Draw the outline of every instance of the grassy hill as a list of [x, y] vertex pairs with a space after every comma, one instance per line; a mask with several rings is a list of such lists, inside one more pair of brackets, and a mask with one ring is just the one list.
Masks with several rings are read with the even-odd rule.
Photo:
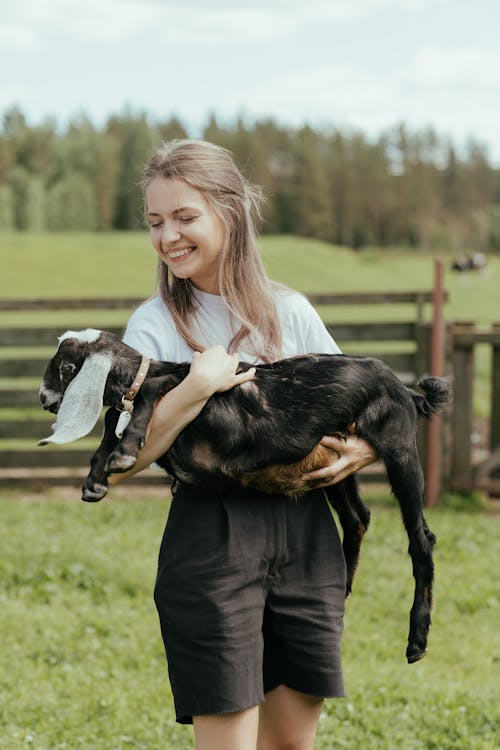
[[[8, 233], [0, 234], [0, 249], [2, 260], [2, 273], [0, 277], [0, 298], [40, 296], [52, 297], [129, 295], [148, 297], [155, 289], [156, 257], [146, 233], [58, 233], [48, 234]], [[366, 249], [356, 252], [311, 239], [285, 236], [266, 236], [260, 241], [263, 257], [270, 276], [302, 291], [350, 291], [431, 289], [433, 280], [433, 256], [418, 251]], [[447, 266], [445, 282], [451, 298], [445, 312], [448, 319], [469, 319], [483, 325], [500, 319], [500, 308], [497, 297], [500, 280], [500, 257], [492, 257], [483, 273], [457, 274], [449, 270], [451, 256], [444, 259]], [[376, 316], [399, 316], [399, 309], [379, 309]], [[366, 317], [365, 311], [359, 311], [360, 318]], [[349, 318], [355, 312], [351, 308]], [[338, 315], [344, 314], [337, 308]]]
[[[0, 233], [0, 252], [2, 263], [0, 278], [0, 298], [129, 296], [147, 298], [155, 291], [156, 255], [149, 242], [148, 233], [54, 233], [50, 234]], [[265, 236], [260, 244], [265, 265], [271, 277], [303, 292], [395, 291], [400, 290], [433, 289], [434, 256], [415, 250], [402, 249], [353, 251], [316, 240], [289, 236]], [[500, 321], [498, 290], [500, 286], [500, 257], [491, 256], [487, 266], [481, 273], [459, 274], [450, 270], [452, 256], [445, 256], [445, 285], [450, 297], [445, 309], [446, 320], [470, 320], [483, 327]], [[101, 328], [125, 323], [127, 315], [124, 311], [2, 313], [1, 326], [52, 325], [65, 329], [91, 326]], [[330, 321], [386, 321], [415, 319], [415, 306], [394, 305], [356, 306], [337, 306], [319, 311]], [[480, 345], [476, 363], [479, 387], [475, 399], [475, 411], [483, 417], [489, 413], [490, 349]], [[367, 343], [358, 351], [376, 354], [378, 350]], [[347, 342], [339, 341], [346, 351], [351, 351]], [[431, 312], [429, 305], [426, 314], [429, 319]]]

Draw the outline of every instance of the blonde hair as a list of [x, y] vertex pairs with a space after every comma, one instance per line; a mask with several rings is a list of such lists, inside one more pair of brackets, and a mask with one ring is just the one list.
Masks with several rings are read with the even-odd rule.
[[[261, 192], [244, 178], [237, 168], [229, 151], [209, 142], [183, 139], [163, 143], [155, 153], [145, 172], [143, 184], [144, 191], [156, 177], [181, 180], [201, 193], [224, 225], [224, 239], [219, 262], [219, 291], [229, 310], [241, 324], [229, 345], [229, 351], [237, 351], [242, 343], [264, 361], [274, 361], [281, 356], [281, 330], [274, 297], [275, 284], [268, 278], [257, 248], [256, 220], [260, 218]], [[194, 339], [190, 330], [190, 319], [195, 309], [192, 284], [187, 280], [177, 278], [160, 259], [158, 265], [158, 287], [160, 296], [171, 312], [177, 329], [188, 345], [197, 350], [204, 348]]]

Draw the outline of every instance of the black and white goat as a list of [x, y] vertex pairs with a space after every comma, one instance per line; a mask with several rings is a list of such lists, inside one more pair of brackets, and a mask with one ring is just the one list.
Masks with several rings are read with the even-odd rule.
[[[425, 655], [432, 600], [433, 565], [432, 552], [435, 539], [423, 516], [424, 481], [416, 446], [417, 416], [430, 416], [441, 409], [449, 399], [449, 385], [443, 378], [425, 377], [418, 382], [423, 394], [407, 388], [385, 364], [375, 358], [312, 354], [257, 366], [254, 379], [226, 392], [213, 394], [197, 418], [187, 426], [157, 463], [179, 481], [210, 488], [227, 489], [238, 485], [251, 486], [265, 492], [279, 492], [296, 496], [314, 487], [314, 483], [304, 484], [303, 473], [332, 463], [337, 454], [319, 444], [325, 434], [347, 434], [349, 426], [355, 422], [357, 434], [370, 443], [383, 462], [394, 494], [399, 502], [408, 537], [416, 590], [411, 611], [407, 658], [411, 664]], [[106, 496], [108, 474], [131, 469], [143, 442], [156, 402], [185, 378], [191, 365], [147, 360], [111, 333], [89, 329], [78, 332], [67, 331], [60, 339], [58, 350], [47, 366], [39, 393], [44, 408], [58, 414], [53, 434], [39, 443], [66, 443], [88, 434], [97, 421], [103, 405], [113, 407], [106, 412], [104, 438], [91, 460], [91, 470], [83, 487], [83, 500], [96, 501]], [[363, 535], [368, 526], [370, 514], [358, 495], [356, 479], [352, 477], [324, 489], [343, 526], [343, 546], [347, 567], [347, 595], [351, 589]], [[240, 363], [240, 372], [251, 365]]]

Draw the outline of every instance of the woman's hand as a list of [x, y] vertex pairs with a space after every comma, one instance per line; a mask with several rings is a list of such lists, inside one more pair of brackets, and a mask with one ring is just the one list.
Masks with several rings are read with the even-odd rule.
[[210, 397], [216, 392], [224, 391], [248, 381], [255, 376], [255, 367], [236, 375], [239, 360], [238, 354], [228, 355], [222, 346], [216, 346], [201, 353], [195, 353], [189, 373], [180, 384], [164, 395], [156, 406], [146, 432], [146, 442], [140, 451], [135, 466], [129, 471], [118, 475], [114, 474], [109, 477], [110, 484], [114, 484], [140, 471], [148, 466], [167, 451], [184, 428], [197, 417]]
[[350, 425], [349, 434], [347, 438], [331, 436], [324, 436], [320, 443], [340, 454], [338, 460], [328, 466], [303, 475], [303, 479], [307, 481], [314, 480], [322, 480], [322, 487], [335, 484], [377, 460], [378, 458], [370, 444], [355, 434], [355, 425]]
[[231, 355], [226, 352], [223, 346], [217, 345], [201, 353], [195, 352], [188, 377], [190, 383], [200, 397], [207, 399], [216, 392], [223, 392], [252, 379], [255, 374], [255, 367], [236, 375], [236, 371], [239, 363], [239, 357], [237, 353]]

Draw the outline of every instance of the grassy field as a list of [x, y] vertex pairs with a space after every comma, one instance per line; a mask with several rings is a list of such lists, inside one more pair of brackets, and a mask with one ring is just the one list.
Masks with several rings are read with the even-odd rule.
[[[156, 256], [150, 245], [147, 232], [102, 234], [76, 233], [31, 234], [27, 233], [0, 233], [2, 272], [0, 276], [0, 298], [26, 297], [123, 296], [149, 297], [155, 290]], [[334, 292], [433, 289], [434, 257], [415, 250], [384, 250], [366, 249], [359, 253], [318, 241], [285, 236], [262, 238], [261, 247], [264, 260], [270, 276], [298, 290]], [[500, 257], [491, 257], [484, 272], [461, 275], [450, 271], [450, 256], [445, 258], [445, 284], [450, 296], [444, 313], [448, 320], [470, 320], [483, 327], [500, 321], [498, 290], [500, 286]], [[126, 323], [125, 311], [75, 311], [71, 312], [1, 313], [2, 326], [56, 325], [62, 330], [89, 326], [100, 328]], [[319, 311], [329, 321], [387, 321], [415, 319], [415, 307], [406, 305], [325, 307]], [[483, 417], [489, 416], [490, 348], [479, 345], [475, 364], [477, 381], [474, 405], [476, 415]], [[345, 353], [379, 354], [379, 346], [338, 341]], [[26, 356], [26, 349], [8, 351], [9, 356]], [[426, 316], [430, 318], [431, 308], [427, 305]], [[42, 354], [50, 356], [50, 350], [44, 350]], [[25, 387], [38, 385], [30, 382]]]
[[[2, 260], [2, 273], [0, 277], [0, 298], [43, 296], [52, 297], [133, 295], [147, 297], [154, 291], [156, 256], [149, 243], [148, 234], [144, 233], [79, 234], [78, 233], [31, 234], [27, 233], [0, 233], [0, 245]], [[433, 281], [433, 257], [417, 250], [386, 250], [366, 249], [359, 253], [318, 241], [286, 236], [266, 236], [261, 241], [261, 249], [268, 272], [274, 278], [302, 291], [325, 291], [332, 292], [431, 289]], [[450, 257], [444, 259], [447, 267], [445, 282], [451, 298], [445, 310], [447, 318], [473, 320], [482, 325], [500, 321], [500, 306], [498, 302], [498, 289], [500, 285], [500, 257], [491, 257], [487, 267], [481, 274], [460, 275], [449, 270]], [[401, 313], [398, 308], [378, 306], [376, 315], [391, 318]], [[351, 310], [346, 311], [350, 319], [357, 314], [362, 320], [367, 317], [367, 310]], [[346, 313], [335, 307], [338, 316]]]
[[[0, 490], [2, 553], [0, 557], [0, 750], [144, 750], [192, 748], [191, 729], [175, 724], [158, 624], [152, 598], [157, 550], [169, 504], [156, 495], [135, 499], [137, 491], [126, 487], [101, 504], [91, 506], [80, 503], [76, 489], [36, 495]], [[498, 714], [499, 594], [496, 557], [499, 516], [445, 505], [428, 514], [431, 526], [438, 535], [436, 601], [429, 653], [421, 663], [409, 667], [404, 660], [409, 607], [413, 585], [405, 535], [397, 511], [377, 503], [365, 544], [354, 594], [347, 607], [344, 655], [348, 699], [327, 702], [319, 727], [318, 750], [493, 750], [498, 747]], [[147, 296], [154, 291], [155, 259], [146, 234], [0, 234], [1, 258], [0, 297]], [[266, 237], [260, 243], [269, 275], [303, 291], [345, 291], [432, 288], [433, 258], [420, 252], [367, 250], [357, 253], [318, 242], [286, 237]], [[499, 321], [500, 258], [491, 258], [484, 274], [463, 276], [446, 271], [446, 286], [450, 294], [446, 318], [474, 320], [479, 326]], [[124, 315], [93, 313], [73, 315], [53, 313], [43, 317], [64, 329], [84, 325], [122, 324]], [[329, 319], [373, 319], [373, 309], [332, 308]], [[377, 320], [407, 318], [415, 311], [407, 308], [378, 306]], [[40, 314], [3, 314], [2, 325], [42, 323]], [[487, 380], [487, 359], [484, 352], [477, 363]]]
[[[0, 747], [4, 750], [144, 750], [192, 748], [191, 729], [175, 724], [158, 624], [152, 598], [157, 550], [169, 504], [157, 496], [133, 499], [131, 492], [115, 491], [111, 498], [98, 505], [81, 504], [76, 490], [31, 497], [13, 492], [0, 491], [2, 552], [0, 582]], [[438, 534], [436, 600], [429, 652], [423, 661], [409, 667], [404, 660], [412, 582], [406, 539], [397, 510], [372, 502], [373, 523], [365, 542], [354, 594], [348, 602], [344, 643], [344, 662], [348, 699], [327, 702], [320, 723], [317, 749], [410, 750], [495, 750], [498, 746], [498, 671], [500, 603], [496, 553], [500, 517], [443, 507], [427, 514], [432, 529]]]

